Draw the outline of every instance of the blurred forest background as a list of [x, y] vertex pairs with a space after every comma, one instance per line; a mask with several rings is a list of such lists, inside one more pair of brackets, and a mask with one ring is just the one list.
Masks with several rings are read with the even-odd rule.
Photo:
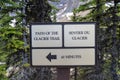
[[[49, 5], [49, 1], [54, 2], [58, 1], [59, 2], [61, 0], [8, 0], [0, 0], [0, 80], [56, 80], [56, 72], [55, 68], [46, 67], [40, 68], [35, 68], [30, 66], [30, 52], [29, 39], [30, 41], [29, 32], [29, 26], [31, 22], [40, 22], [45, 23], [52, 22], [56, 22], [56, 13], [58, 9], [54, 6], [50, 4]], [[73, 10], [73, 15], [69, 18], [72, 18], [68, 21], [73, 22], [96, 22], [97, 26], [96, 33], [97, 31], [97, 65], [93, 67], [76, 67], [74, 72], [75, 72], [75, 76], [74, 74], [70, 75], [76, 77], [71, 77], [71, 80], [120, 80], [120, 0], [80, 0], [80, 2], [86, 2]], [[82, 14], [87, 11], [87, 14], [83, 16]]]

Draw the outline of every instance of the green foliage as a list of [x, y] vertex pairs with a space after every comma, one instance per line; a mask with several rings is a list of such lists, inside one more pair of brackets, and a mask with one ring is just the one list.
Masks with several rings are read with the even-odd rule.
[[[26, 28], [21, 24], [23, 24], [22, 21], [25, 16], [26, 15], [22, 13], [22, 7], [24, 6], [24, 2], [20, 1], [15, 2], [14, 0], [0, 0], [0, 5], [2, 9], [1, 8], [0, 15], [0, 62], [3, 61], [1, 62], [6, 62], [6, 65], [4, 66], [5, 65], [1, 66], [0, 64], [0, 70], [1, 68], [0, 73], [0, 80], [3, 80], [4, 77], [4, 80], [7, 80], [7, 78], [5, 79], [6, 70], [9, 66], [13, 65], [11, 66], [16, 66], [20, 64], [22, 60], [21, 55], [22, 55], [21, 51], [24, 52], [27, 50], [28, 46], [24, 46], [25, 42], [24, 44], [23, 37], [23, 33], [26, 32]], [[12, 21], [14, 20], [15, 22]], [[13, 75], [12, 73], [11, 75]]]
[[52, 10], [50, 14], [50, 15], [54, 17], [52, 17], [52, 22], [56, 22], [56, 14], [59, 9], [54, 6], [50, 4]]
[[[22, 7], [21, 3], [19, 6], [18, 4], [20, 3], [15, 3], [14, 1], [10, 0], [6, 2], [2, 2], [2, 1], [0, 2], [4, 4], [1, 4], [2, 8], [2, 10], [0, 12], [1, 15], [0, 20], [0, 45], [1, 43], [0, 48], [0, 55], [4, 55], [2, 56], [6, 57], [5, 55], [11, 54], [15, 52], [17, 52], [17, 50], [22, 49], [24, 49], [23, 44], [24, 46], [24, 42], [22, 40], [23, 32], [24, 30], [21, 25], [22, 19], [24, 16], [20, 11], [17, 10], [21, 9], [21, 5]], [[14, 18], [16, 21], [16, 23], [11, 22]], [[10, 23], [12, 23], [16, 26], [15, 27], [11, 26]], [[11, 14], [13, 15], [10, 15]]]
[[[38, 1], [33, 0], [29, 1], [26, 7], [26, 19], [27, 23], [36, 22], [49, 22], [52, 20], [50, 18], [51, 6], [49, 5], [47, 0], [42, 1]], [[31, 6], [35, 5], [34, 6], [34, 7]], [[43, 5], [43, 3], [44, 3], [44, 4]]]
[[[17, 50], [22, 49], [24, 49], [23, 44], [24, 46], [24, 42], [22, 40], [22, 33], [20, 29], [15, 27], [16, 28], [10, 27], [1, 27], [0, 30], [0, 39], [1, 37], [0, 42], [1, 46], [0, 44], [1, 48], [0, 46], [0, 52], [1, 50], [0, 54], [4, 54], [2, 55], [7, 54], [11, 54], [17, 52]], [[16, 32], [17, 31], [19, 32]]]
[[0, 65], [0, 80], [7, 80], [9, 79], [5, 77], [5, 72], [6, 74], [5, 70], [6, 72], [6, 65]]

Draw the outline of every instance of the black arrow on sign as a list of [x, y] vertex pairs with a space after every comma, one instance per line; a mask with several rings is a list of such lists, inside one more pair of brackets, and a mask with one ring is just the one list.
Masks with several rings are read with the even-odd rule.
[[55, 55], [51, 55], [51, 52], [45, 57], [51, 62], [52, 59], [57, 59], [57, 56]]

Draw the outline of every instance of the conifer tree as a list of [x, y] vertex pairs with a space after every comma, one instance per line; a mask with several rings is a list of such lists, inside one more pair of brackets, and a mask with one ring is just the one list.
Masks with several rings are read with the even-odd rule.
[[[84, 79], [82, 80], [119, 80], [119, 77], [118, 77], [120, 74], [118, 74], [120, 70], [119, 66], [120, 66], [119, 62], [120, 58], [119, 59], [120, 49], [120, 31], [119, 26], [120, 28], [120, 4], [118, 4], [120, 1], [118, 0], [90, 0], [89, 2], [85, 4], [80, 6], [78, 9], [74, 10], [74, 14], [76, 15], [73, 17], [74, 21], [81, 22], [96, 22], [97, 26], [97, 45], [97, 65], [95, 67], [83, 68], [79, 70], [82, 72], [80, 72], [82, 76], [79, 77]], [[76, 16], [80, 11], [89, 11], [89, 13], [85, 16]]]
[[[2, 66], [0, 66], [0, 77], [1, 75], [0, 79], [5, 79], [5, 75], [4, 77], [5, 73], [9, 80], [41, 80], [45, 79], [48, 80], [52, 77], [47, 75], [51, 75], [51, 70], [50, 72], [49, 68], [33, 68], [29, 66], [29, 45], [28, 47], [29, 42], [29, 38], [28, 26], [31, 22], [49, 22], [51, 21], [50, 16], [50, 12], [51, 8], [48, 3], [47, 0], [0, 0], [0, 4], [1, 8], [0, 13], [0, 61], [6, 62], [6, 64]], [[7, 75], [6, 72], [6, 68], [7, 70]]]
[[6, 62], [5, 67], [6, 65], [6, 69], [10, 67], [14, 68], [11, 71], [11, 73], [8, 69], [8, 73], [7, 71], [6, 76], [10, 77], [10, 76], [14, 74], [17, 68], [17, 66], [19, 66], [22, 60], [22, 57], [21, 57], [23, 53], [27, 47], [25, 46], [24, 45], [23, 37], [23, 33], [25, 30], [25, 29], [22, 24], [23, 16], [24, 18], [25, 14], [22, 14], [21, 10], [23, 5], [25, 4], [21, 1], [17, 1], [17, 2], [14, 0], [1, 0], [0, 3], [1, 8], [0, 13], [0, 61]]

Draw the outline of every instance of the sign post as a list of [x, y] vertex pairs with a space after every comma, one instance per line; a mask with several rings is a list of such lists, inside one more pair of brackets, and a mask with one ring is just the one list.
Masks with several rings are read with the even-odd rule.
[[59, 68], [57, 68], [57, 80], [70, 80], [70, 68], [68, 67], [65, 68], [63, 67]]
[[[82, 66], [94, 66], [96, 63], [96, 52], [95, 31], [95, 23], [84, 23], [86, 22], [78, 23], [74, 23], [70, 22], [70, 23], [46, 23], [34, 24], [36, 23], [31, 24], [30, 31], [30, 41], [31, 55], [31, 65], [34, 66], [46, 66], [61, 67], [65, 67]], [[61, 69], [58, 69], [58, 76], [61, 72], [62, 75], [62, 73]], [[68, 70], [67, 72], [69, 72]], [[66, 74], [67, 76], [67, 73]]]

